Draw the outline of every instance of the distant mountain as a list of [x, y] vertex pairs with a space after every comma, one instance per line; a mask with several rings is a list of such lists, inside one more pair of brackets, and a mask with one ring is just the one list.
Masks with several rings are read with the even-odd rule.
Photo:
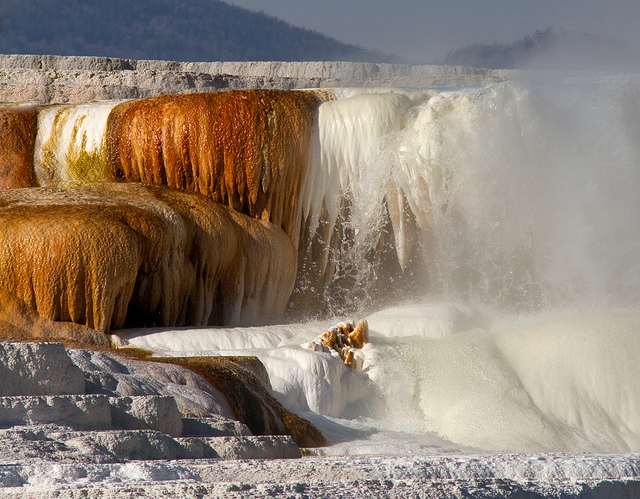
[[343, 43], [316, 32], [295, 27], [275, 18], [214, 0], [0, 0], [0, 53], [109, 56], [122, 58], [191, 61], [235, 61], [268, 60], [292, 61], [309, 60], [338, 60], [368, 62], [397, 62], [394, 57]]
[[511, 44], [475, 44], [450, 52], [444, 59], [438, 60], [437, 64], [470, 66], [493, 69], [553, 69], [576, 70], [615, 70], [619, 71], [640, 69], [640, 55], [618, 40], [600, 35], [548, 28], [537, 32]]

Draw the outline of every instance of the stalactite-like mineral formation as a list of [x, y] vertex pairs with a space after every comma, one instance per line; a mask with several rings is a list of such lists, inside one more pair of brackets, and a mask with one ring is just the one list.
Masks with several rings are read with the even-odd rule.
[[107, 125], [107, 157], [113, 178], [117, 180], [157, 183], [198, 192], [249, 216], [271, 222], [283, 228], [297, 247], [300, 227], [299, 198], [306, 172], [314, 113], [320, 102], [316, 95], [310, 92], [249, 90], [199, 94], [165, 96], [122, 103], [111, 110]]

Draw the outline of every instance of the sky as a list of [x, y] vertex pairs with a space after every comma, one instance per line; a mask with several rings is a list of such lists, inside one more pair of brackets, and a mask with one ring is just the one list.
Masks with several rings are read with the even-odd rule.
[[475, 43], [511, 43], [548, 27], [609, 36], [627, 43], [631, 48], [640, 51], [640, 0], [312, 0], [224, 0], [228, 3], [276, 17], [296, 26], [314, 30], [343, 42], [399, 56], [412, 63], [428, 63], [443, 57], [452, 50]]

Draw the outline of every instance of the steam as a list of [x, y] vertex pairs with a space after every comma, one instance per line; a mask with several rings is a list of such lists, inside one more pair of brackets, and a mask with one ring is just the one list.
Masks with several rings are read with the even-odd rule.
[[[386, 288], [390, 281], [381, 278], [388, 270], [399, 281], [409, 273], [423, 296], [461, 299], [517, 313], [557, 307], [602, 307], [634, 305], [640, 288], [640, 230], [635, 222], [640, 215], [640, 202], [635, 194], [640, 187], [639, 122], [637, 90], [625, 87], [523, 85], [506, 83], [493, 86], [409, 97], [401, 94], [362, 94], [340, 101], [325, 103], [320, 108], [320, 143], [322, 163], [310, 170], [330, 178], [322, 185], [333, 186], [314, 193], [325, 197], [311, 205], [324, 207], [329, 215], [322, 242], [334, 269], [351, 272], [351, 282], [333, 273], [333, 294], [344, 284], [350, 297], [355, 287], [380, 278]], [[394, 246], [400, 268], [384, 270], [380, 246]], [[393, 102], [393, 119], [379, 104]], [[368, 288], [365, 299], [370, 299], [376, 292]], [[348, 122], [350, 134], [340, 127]], [[372, 258], [378, 266], [372, 273]], [[319, 221], [322, 211], [314, 211]]]
[[448, 65], [460, 65], [496, 69], [508, 69], [601, 71], [616, 72], [637, 72], [640, 67], [640, 53], [632, 49], [625, 43], [614, 37], [591, 33], [570, 30], [546, 28], [537, 31], [533, 34], [510, 44], [475, 44], [452, 51], [436, 63]]

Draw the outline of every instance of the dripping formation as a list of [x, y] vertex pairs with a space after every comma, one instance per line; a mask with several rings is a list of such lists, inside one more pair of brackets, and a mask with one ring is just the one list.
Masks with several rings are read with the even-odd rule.
[[320, 101], [316, 92], [239, 91], [222, 93], [169, 96], [141, 100], [23, 108], [11, 105], [0, 109], [0, 117], [5, 147], [0, 158], [2, 187], [31, 187], [35, 189], [2, 192], [3, 269], [1, 286], [47, 319], [80, 323], [104, 332], [125, 326], [222, 325], [255, 325], [281, 320], [295, 282], [300, 225], [299, 194], [305, 176], [314, 115]]
[[110, 113], [107, 122], [106, 156], [110, 175], [117, 180], [156, 183], [200, 193], [241, 213], [276, 224], [286, 232], [297, 248], [300, 222], [297, 205], [306, 171], [313, 115], [319, 103], [318, 98], [311, 92], [297, 92], [256, 90], [170, 96], [164, 96], [119, 104]]
[[0, 252], [1, 267], [5, 270], [0, 278], [0, 285], [47, 319], [84, 324], [104, 333], [124, 326], [248, 324], [276, 319], [282, 315], [293, 284], [296, 255], [291, 243], [282, 230], [272, 224], [244, 216], [206, 198], [159, 186], [136, 184], [88, 184], [69, 188], [50, 188], [7, 190], [0, 192], [0, 233], [4, 243]]
[[[593, 249], [594, 257], [577, 252], [567, 265], [548, 243], [577, 232], [570, 214], [593, 209], [591, 201], [569, 207], [559, 182], [548, 181], [573, 160], [558, 139], [550, 109], [557, 104], [517, 84], [506, 83], [456, 91], [406, 91], [398, 89], [343, 89], [315, 91], [253, 90], [155, 97], [148, 99], [51, 106], [16, 105], [0, 107], [0, 178], [4, 237], [11, 243], [1, 256], [9, 269], [0, 284], [48, 318], [78, 322], [105, 331], [125, 325], [260, 324], [281, 320], [284, 316], [370, 312], [376, 299], [388, 305], [394, 299], [429, 295], [473, 299], [510, 311], [534, 310], [563, 299], [575, 302], [585, 297], [619, 299], [616, 284], [587, 271], [603, 264], [618, 268], [635, 243], [631, 233], [625, 246], [612, 247], [577, 233], [577, 243]], [[36, 286], [26, 289], [16, 268], [28, 261], [17, 250], [28, 241], [38, 247], [22, 270], [35, 283], [36, 255], [53, 251], [54, 240], [60, 243], [48, 283], [57, 282], [65, 297], [55, 302]], [[102, 221], [118, 244], [99, 258], [128, 262], [110, 282], [86, 270], [99, 253], [71, 256], [73, 246], [92, 249], [100, 235], [91, 219]], [[72, 222], [59, 230], [83, 229], [85, 236], [64, 237], [30, 238], [25, 213], [44, 233], [66, 217]], [[634, 124], [615, 122], [616, 141], [632, 132]], [[619, 198], [619, 214], [626, 220], [639, 210]], [[572, 142], [598, 143], [599, 138], [576, 126], [582, 134]], [[604, 156], [575, 176], [597, 175], [597, 165], [606, 163]], [[600, 176], [584, 181], [620, 192], [613, 176], [609, 188]], [[606, 219], [591, 215], [606, 234]], [[11, 187], [31, 187], [18, 196]]]
[[[5, 140], [0, 174], [3, 187], [41, 187], [27, 191], [3, 193], [3, 235], [7, 242], [2, 258], [7, 271], [0, 284], [47, 319], [81, 323], [103, 332], [132, 325], [158, 325], [259, 324], [282, 319], [298, 272], [296, 248], [306, 260], [312, 244], [321, 255], [317, 272], [320, 284], [330, 282], [336, 266], [330, 247], [338, 245], [345, 210], [361, 210], [365, 202], [373, 211], [363, 223], [370, 226], [380, 204], [387, 203], [395, 228], [401, 218], [395, 200], [376, 199], [373, 205], [358, 183], [371, 167], [370, 156], [379, 151], [382, 138], [401, 127], [412, 98], [400, 93], [378, 94], [368, 106], [357, 102], [368, 97], [356, 95], [341, 102], [334, 91], [260, 91], [256, 90], [155, 97], [149, 99], [49, 106], [8, 106], [0, 109]], [[54, 254], [47, 275], [37, 275], [44, 254]], [[402, 268], [408, 260], [405, 245], [397, 245]], [[37, 229], [42, 237], [30, 238], [29, 233]], [[19, 249], [29, 245], [29, 258]], [[127, 183], [143, 183], [148, 187], [132, 187]], [[171, 189], [153, 188], [148, 184], [160, 184]], [[107, 274], [117, 261], [118, 272]], [[324, 225], [324, 234], [318, 238], [320, 224]]]

